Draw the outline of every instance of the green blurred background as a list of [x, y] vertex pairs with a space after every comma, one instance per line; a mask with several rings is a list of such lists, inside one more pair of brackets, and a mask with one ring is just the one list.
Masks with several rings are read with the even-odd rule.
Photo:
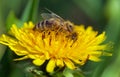
[[[7, 32], [11, 26], [11, 24], [15, 23], [20, 26], [21, 24], [22, 26], [23, 22], [32, 21], [35, 23], [39, 22], [41, 19], [41, 18], [40, 14], [43, 13], [45, 8], [49, 9], [63, 18], [72, 22], [73, 22], [78, 25], [83, 24], [86, 26], [90, 26], [89, 25], [93, 26], [94, 30], [98, 30], [101, 34], [102, 31], [106, 31], [107, 38], [106, 42], [110, 41], [114, 43], [113, 48], [113, 49], [109, 51], [113, 53], [113, 56], [111, 57], [103, 57], [104, 60], [102, 62], [98, 62], [98, 63], [88, 61], [88, 63], [83, 66], [82, 69], [85, 75], [85, 77], [120, 77], [120, 0], [0, 0], [0, 35]], [[25, 74], [22, 70], [15, 66], [13, 59], [15, 56], [8, 48], [2, 45], [0, 45], [0, 77], [32, 77]]]

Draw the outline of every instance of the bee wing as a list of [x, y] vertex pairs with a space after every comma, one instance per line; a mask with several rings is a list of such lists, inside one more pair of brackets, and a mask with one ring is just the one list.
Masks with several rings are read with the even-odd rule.
[[64, 19], [59, 16], [51, 11], [47, 10], [51, 13], [43, 13], [41, 14], [42, 18], [47, 19], [54, 18], [61, 19], [59, 20], [64, 21]]
[[54, 17], [50, 14], [48, 13], [42, 13], [41, 15], [43, 19], [49, 19]]

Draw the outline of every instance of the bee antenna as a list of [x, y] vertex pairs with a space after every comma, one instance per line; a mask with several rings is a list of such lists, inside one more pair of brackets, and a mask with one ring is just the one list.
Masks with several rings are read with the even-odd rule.
[[52, 11], [47, 8], [44, 9], [51, 13], [54, 13]]
[[65, 20], [59, 16], [47, 8], [44, 9], [46, 10], [52, 14], [52, 15], [57, 16], [55, 17], [62, 19], [60, 20]]

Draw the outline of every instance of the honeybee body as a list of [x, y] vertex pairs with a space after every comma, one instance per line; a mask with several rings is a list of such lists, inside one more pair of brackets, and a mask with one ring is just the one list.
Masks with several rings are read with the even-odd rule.
[[45, 20], [41, 21], [37, 24], [35, 26], [33, 29], [36, 30], [43, 32], [44, 31], [56, 31], [56, 33], [59, 32], [63, 32], [67, 34], [67, 36], [65, 37], [69, 37], [74, 40], [75, 38], [76, 40], [77, 34], [78, 33], [74, 32], [74, 28], [72, 23], [70, 21], [66, 21], [59, 16], [53, 13], [49, 14], [50, 13], [44, 13], [42, 14], [41, 14], [44, 19]]
[[42, 21], [35, 25], [34, 29], [41, 31], [45, 31], [49, 30], [56, 31], [62, 30], [63, 32], [67, 32], [72, 33], [73, 32], [73, 28], [72, 23], [71, 23], [68, 21], [61, 21], [60, 19], [54, 18], [49, 18], [51, 19], [47, 19]]

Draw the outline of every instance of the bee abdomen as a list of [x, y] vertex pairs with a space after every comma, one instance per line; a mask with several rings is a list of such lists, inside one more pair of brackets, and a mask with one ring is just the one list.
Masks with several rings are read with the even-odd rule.
[[35, 25], [34, 29], [35, 31], [35, 29], [38, 30], [42, 31], [51, 30], [53, 27], [54, 26], [54, 22], [50, 20], [45, 20], [43, 21], [42, 21]]
[[43, 31], [44, 29], [44, 23], [46, 22], [42, 21], [38, 23], [38, 25], [37, 23], [33, 29], [34, 30], [38, 30]]
[[46, 27], [51, 28], [53, 24], [54, 23], [48, 20], [46, 20], [45, 23]]

